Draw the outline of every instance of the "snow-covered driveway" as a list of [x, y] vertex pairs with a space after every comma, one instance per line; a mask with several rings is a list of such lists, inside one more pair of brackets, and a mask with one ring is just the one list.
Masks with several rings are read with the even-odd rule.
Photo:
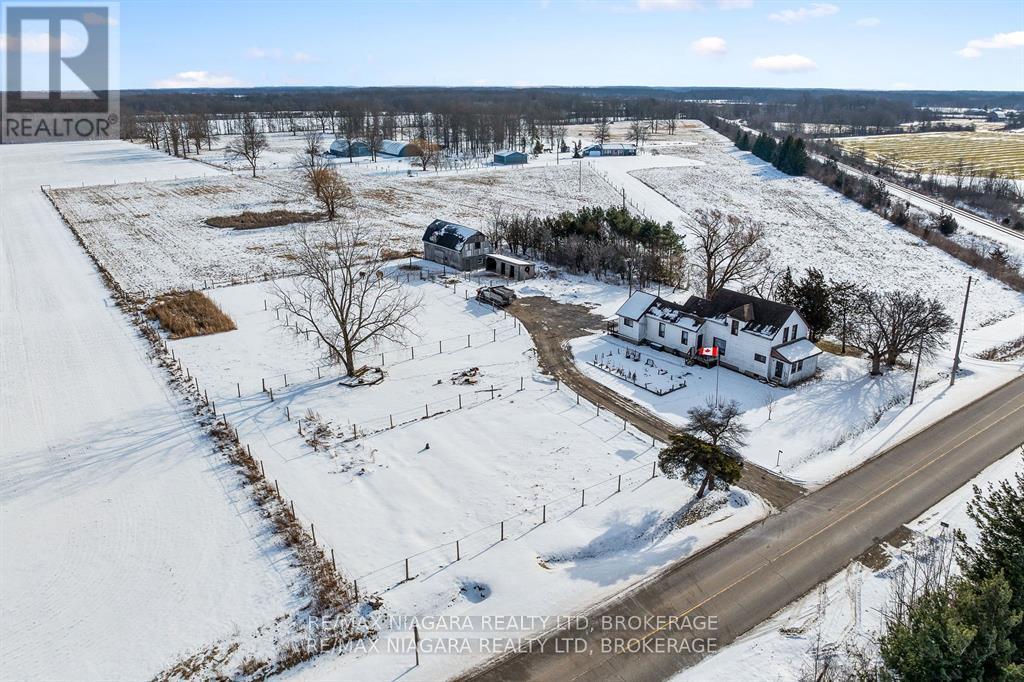
[[146, 356], [146, 347], [112, 303], [95, 268], [40, 191], [39, 185], [107, 182], [195, 173], [195, 166], [124, 142], [0, 145], [0, 399], [0, 656], [3, 679], [138, 679], [151, 677], [185, 650], [260, 624], [292, 607], [289, 584], [298, 578], [277, 553], [234, 481], [184, 407]]

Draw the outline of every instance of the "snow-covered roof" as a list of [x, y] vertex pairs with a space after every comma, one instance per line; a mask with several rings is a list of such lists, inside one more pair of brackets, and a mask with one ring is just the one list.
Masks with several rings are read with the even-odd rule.
[[481, 232], [469, 227], [438, 219], [432, 222], [426, 229], [423, 236], [423, 242], [427, 241], [452, 250], [459, 251], [467, 240], [476, 236], [484, 236]]
[[604, 143], [598, 146], [602, 147], [602, 151], [611, 150], [633, 150], [637, 147], [631, 143]]
[[794, 363], [821, 354], [822, 350], [818, 348], [815, 344], [808, 339], [804, 338], [793, 342], [773, 348], [772, 354], [785, 361], [790, 363]]
[[682, 306], [683, 311], [701, 318], [722, 319], [727, 317], [744, 321], [743, 330], [771, 338], [784, 326], [795, 308], [784, 304], [724, 288], [717, 291], [710, 300], [692, 295]]
[[499, 261], [518, 266], [526, 266], [533, 265], [533, 263], [529, 261], [501, 254], [488, 254], [488, 257]]
[[513, 155], [520, 155], [525, 156], [525, 153], [521, 152], [518, 152], [514, 150], [502, 150], [495, 153], [495, 156], [501, 157], [505, 157]]
[[658, 298], [646, 313], [650, 316], [669, 323], [691, 330], [696, 331], [701, 327], [702, 321], [685, 311], [681, 305], [665, 300]]
[[418, 148], [409, 142], [389, 140], [381, 140], [379, 152], [389, 156], [415, 155], [419, 153]]
[[641, 291], [637, 291], [630, 296], [627, 300], [617, 311], [618, 316], [634, 320], [639, 320], [658, 299], [656, 295]]

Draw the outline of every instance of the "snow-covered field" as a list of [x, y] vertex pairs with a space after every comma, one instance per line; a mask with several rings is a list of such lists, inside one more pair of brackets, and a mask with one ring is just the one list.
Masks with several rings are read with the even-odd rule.
[[187, 651], [251, 630], [295, 609], [301, 578], [240, 489], [235, 475], [218, 456], [186, 406], [146, 357], [147, 347], [113, 305], [95, 269], [38, 187], [44, 183], [109, 182], [121, 176], [174, 177], [192, 166], [121, 142], [0, 145], [0, 243], [3, 264], [0, 270], [0, 510], [0, 654], [2, 679], [147, 679]]
[[[567, 616], [768, 513], [765, 503], [741, 490], [717, 494], [682, 522], [677, 515], [687, 508], [695, 490], [683, 482], [652, 476], [658, 447], [620, 422], [539, 374], [531, 339], [515, 320], [467, 298], [466, 287], [413, 279], [406, 285], [424, 296], [415, 326], [415, 359], [408, 349], [384, 348], [386, 379], [379, 385], [350, 388], [338, 384], [337, 370], [323, 371], [319, 381], [307, 370], [320, 362], [318, 346], [277, 319], [268, 285], [251, 284], [208, 291], [237, 324], [236, 331], [168, 342], [171, 348], [265, 466], [266, 473], [295, 504], [300, 520], [315, 524], [318, 539], [337, 550], [338, 565], [358, 580], [362, 594], [379, 593], [392, 616], [532, 614], [538, 616]], [[398, 675], [409, 663], [407, 659], [352, 655], [315, 662], [312, 673], [326, 678]], [[484, 650], [472, 656], [435, 656], [416, 674], [421, 680], [451, 674], [488, 656]], [[308, 438], [315, 421], [331, 430], [315, 448]], [[384, 640], [409, 636], [402, 628], [385, 633]], [[365, 354], [366, 364], [380, 365], [380, 355]], [[263, 376], [275, 399], [261, 392]], [[458, 376], [467, 370], [474, 378], [468, 383]]]
[[[190, 161], [198, 177], [86, 187], [63, 187], [54, 182], [53, 196], [93, 250], [126, 290], [153, 293], [180, 287], [203, 287], [205, 282], [247, 278], [288, 270], [289, 226], [244, 230], [213, 228], [203, 222], [210, 217], [233, 215], [245, 210], [260, 212], [277, 209], [315, 210], [293, 173], [287, 170], [269, 172], [255, 179], [240, 173], [204, 177], [209, 168]], [[589, 205], [613, 205], [622, 200], [618, 190], [591, 169], [570, 164], [419, 173], [409, 176], [364, 169], [365, 165], [340, 163], [338, 167], [355, 194], [356, 208], [343, 214], [379, 235], [395, 250], [420, 249], [423, 228], [436, 218], [448, 219], [486, 230], [497, 212], [548, 215]]]
[[974, 329], [1024, 310], [1024, 297], [995, 281], [811, 179], [787, 176], [749, 153], [739, 151], [723, 137], [707, 129], [688, 132], [697, 144], [677, 147], [671, 151], [701, 165], [636, 170], [631, 173], [691, 216], [697, 209], [717, 209], [763, 225], [772, 264], [778, 268], [790, 267], [798, 273], [809, 267], [817, 267], [827, 276], [878, 289], [918, 289], [947, 303], [953, 316], [957, 319], [968, 275], [975, 275], [967, 326]]
[[[864, 646], [880, 626], [880, 613], [889, 596], [894, 568], [909, 560], [904, 551], [895, 551], [888, 567], [875, 571], [856, 561], [811, 592], [791, 604], [721, 651], [673, 678], [675, 682], [715, 679], [738, 679], [771, 682], [804, 679], [813, 668], [812, 650], [820, 636], [820, 645], [841, 652], [846, 644]], [[977, 528], [965, 512], [973, 495], [973, 486], [986, 487], [988, 483], [1008, 479], [1024, 468], [1021, 451], [1016, 451], [988, 467], [973, 480], [906, 525], [917, 534], [931, 538], [949, 537], [954, 529], [963, 530], [969, 543], [976, 542]]]

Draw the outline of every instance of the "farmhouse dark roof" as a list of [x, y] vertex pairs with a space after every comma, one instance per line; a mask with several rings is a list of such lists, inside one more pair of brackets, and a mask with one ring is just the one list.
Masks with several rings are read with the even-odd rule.
[[442, 220], [436, 219], [427, 227], [423, 236], [423, 241], [433, 243], [444, 248], [460, 251], [466, 241], [477, 236], [483, 236], [481, 232], [472, 228]]
[[726, 289], [720, 289], [710, 300], [693, 295], [681, 306], [681, 311], [693, 315], [707, 319], [728, 316], [746, 322], [743, 329], [756, 333], [767, 333], [772, 334], [783, 326], [794, 311], [793, 307], [747, 294]]

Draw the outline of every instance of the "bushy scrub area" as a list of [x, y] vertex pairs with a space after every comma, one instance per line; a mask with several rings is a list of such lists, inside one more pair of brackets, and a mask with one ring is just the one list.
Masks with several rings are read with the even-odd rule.
[[214, 302], [201, 292], [195, 291], [173, 292], [158, 297], [147, 309], [150, 319], [158, 320], [163, 328], [169, 333], [172, 339], [178, 339], [199, 336], [234, 330], [236, 326], [233, 320]]

